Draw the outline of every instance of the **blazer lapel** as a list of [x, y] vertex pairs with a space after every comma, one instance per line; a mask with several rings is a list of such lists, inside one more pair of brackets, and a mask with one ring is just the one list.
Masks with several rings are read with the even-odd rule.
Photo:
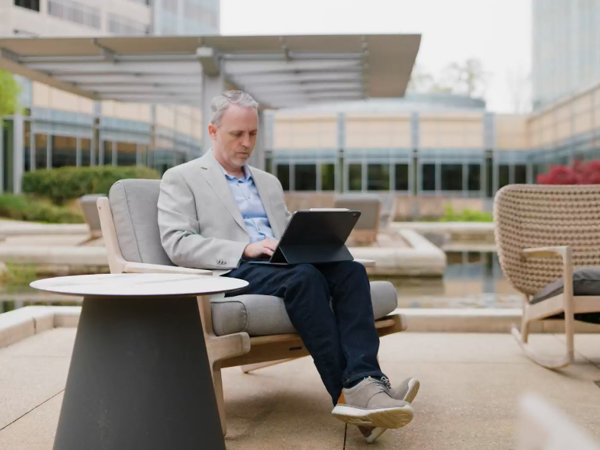
[[247, 233], [245, 225], [238, 206], [228, 185], [224, 174], [218, 163], [214, 157], [211, 148], [200, 160], [201, 173], [209, 184], [218, 197], [226, 207], [234, 219], [243, 230]]
[[275, 217], [271, 199], [269, 193], [269, 191], [263, 178], [261, 173], [257, 172], [252, 172], [252, 169], [249, 167], [251, 174], [264, 207], [271, 226], [273, 230], [274, 234], [276, 238], [280, 238], [281, 234], [278, 224]]

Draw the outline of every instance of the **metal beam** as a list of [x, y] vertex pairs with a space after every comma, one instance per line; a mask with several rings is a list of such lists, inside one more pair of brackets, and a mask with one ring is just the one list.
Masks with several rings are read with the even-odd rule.
[[316, 82], [320, 83], [329, 82], [352, 81], [362, 82], [362, 77], [359, 71], [354, 71], [350, 72], [310, 72], [288, 73], [276, 73], [256, 75], [244, 75], [240, 76], [236, 74], [228, 75], [233, 79], [242, 78], [245, 84], [251, 86], [261, 86], [266, 85], [270, 86], [278, 84], [288, 83], [292, 82], [304, 84], [308, 84]]
[[64, 80], [86, 89], [88, 85], [102, 84], [103, 85], [152, 85], [157, 84], [191, 86], [201, 86], [201, 80], [193, 78], [188, 75], [179, 76], [165, 75], [141, 75], [137, 74], [122, 75], [108, 74], [103, 76], [91, 75], [65, 75], [60, 78]]
[[294, 84], [276, 85], [271, 87], [263, 86], [258, 88], [249, 86], [246, 84], [243, 85], [249, 90], [258, 95], [264, 94], [267, 95], [274, 93], [301, 92], [299, 93], [322, 92], [351, 91], [355, 92], [357, 91], [362, 92], [363, 88], [362, 84], [354, 82], [342, 83], [310, 84], [305, 85], [301, 84], [292, 85]]
[[54, 74], [56, 76], [72, 74], [122, 74], [127, 73], [134, 74], [138, 73], [155, 74], [170, 74], [175, 73], [179, 75], [185, 74], [194, 75], [201, 75], [201, 68], [197, 61], [181, 62], [175, 62], [167, 64], [159, 64], [149, 61], [142, 61], [138, 62], [127, 62], [121, 63], [99, 62], [59, 63], [33, 63], [27, 64], [27, 68], [32, 70]]
[[215, 77], [220, 75], [220, 69], [219, 54], [213, 48], [205, 47], [199, 47], [196, 52], [196, 56], [202, 66], [203, 73], [211, 77]]
[[0, 49], [0, 68], [15, 74], [20, 75], [58, 89], [88, 98], [94, 99], [95, 97], [89, 92], [81, 89], [67, 82], [64, 82], [46, 74], [38, 72], [19, 63], [17, 57], [13, 53], [1, 48]]
[[154, 94], [159, 93], [169, 95], [177, 94], [188, 95], [201, 95], [202, 93], [201, 86], [185, 86], [154, 84], [156, 85], [137, 85], [133, 84], [127, 85], [111, 85], [97, 84], [95, 85], [87, 85], [86, 88], [103, 96], [122, 93], [127, 94]]
[[291, 72], [309, 70], [315, 70], [324, 71], [340, 69], [353, 69], [360, 70], [362, 64], [356, 61], [316, 60], [311, 60], [301, 61], [293, 60], [289, 62], [281, 61], [247, 62], [241, 61], [224, 61], [223, 66], [225, 73], [233, 75], [252, 74], [275, 72]]

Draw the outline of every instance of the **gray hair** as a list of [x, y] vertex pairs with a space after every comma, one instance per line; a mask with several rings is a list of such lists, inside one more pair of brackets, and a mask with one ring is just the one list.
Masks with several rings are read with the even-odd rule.
[[220, 95], [213, 98], [211, 105], [211, 123], [216, 126], [219, 126], [222, 118], [225, 112], [229, 107], [231, 105], [236, 105], [248, 108], [254, 108], [258, 113], [259, 104], [246, 92], [234, 90], [229, 90]]

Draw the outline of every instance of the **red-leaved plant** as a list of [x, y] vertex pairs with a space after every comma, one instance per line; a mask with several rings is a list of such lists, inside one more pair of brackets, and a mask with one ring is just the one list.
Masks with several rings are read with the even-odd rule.
[[537, 176], [537, 183], [548, 185], [577, 185], [600, 184], [600, 160], [596, 160], [586, 163], [579, 161], [575, 161], [571, 167], [559, 165], [550, 167], [550, 171], [546, 174], [541, 174]]

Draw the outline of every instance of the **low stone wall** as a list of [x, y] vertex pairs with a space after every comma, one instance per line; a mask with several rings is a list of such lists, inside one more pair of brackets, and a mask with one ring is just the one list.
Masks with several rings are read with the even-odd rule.
[[[485, 211], [486, 205], [484, 200], [480, 198], [470, 198], [431, 196], [424, 195], [420, 196], [395, 195], [393, 200], [394, 204], [394, 214], [393, 221], [408, 221], [417, 220], [423, 218], [437, 219], [444, 216], [446, 205], [451, 205], [457, 213], [467, 209], [481, 211]], [[331, 192], [323, 193], [308, 191], [306, 192], [289, 192], [285, 193], [285, 199], [288, 210], [293, 211], [312, 208], [329, 208], [334, 207], [334, 199], [336, 194]], [[370, 192], [369, 195], [374, 195], [379, 194], [384, 204], [388, 204], [390, 194], [387, 190], [376, 193]], [[357, 192], [355, 194], [361, 194]]]
[[414, 230], [401, 230], [397, 233], [407, 243], [406, 247], [351, 247], [349, 250], [356, 259], [371, 259], [376, 262], [375, 266], [366, 268], [368, 273], [374, 275], [429, 277], [442, 277], [446, 268], [446, 254]]
[[[512, 326], [521, 323], [521, 309], [424, 309], [416, 308], [414, 309], [398, 309], [393, 312], [403, 315], [406, 320], [408, 332], [425, 332], [432, 333], [437, 332], [460, 333], [509, 333]], [[77, 327], [82, 307], [56, 306], [29, 306], [8, 312], [0, 315], [0, 348], [8, 346], [34, 335], [57, 327]], [[564, 321], [552, 321], [533, 322], [530, 329], [532, 333], [564, 333]], [[575, 322], [575, 333], [599, 333], [600, 325], [590, 324], [582, 322]]]

